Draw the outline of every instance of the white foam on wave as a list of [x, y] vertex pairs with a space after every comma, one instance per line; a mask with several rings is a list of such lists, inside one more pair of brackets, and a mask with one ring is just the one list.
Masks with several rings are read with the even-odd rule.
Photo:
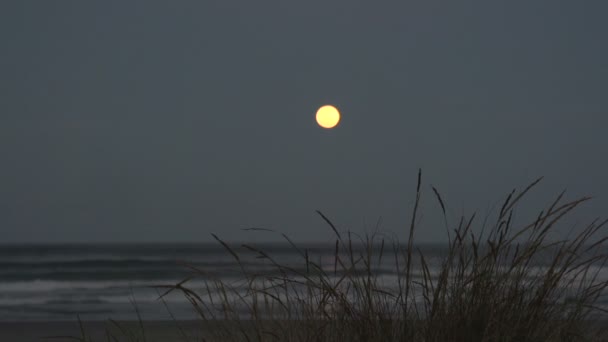
[[115, 288], [123, 288], [127, 289], [137, 287], [152, 286], [168, 282], [167, 280], [149, 281], [66, 281], [44, 280], [33, 280], [29, 281], [0, 282], [0, 293], [5, 294], [9, 292], [24, 293], [50, 292], [68, 290], [99, 290]]

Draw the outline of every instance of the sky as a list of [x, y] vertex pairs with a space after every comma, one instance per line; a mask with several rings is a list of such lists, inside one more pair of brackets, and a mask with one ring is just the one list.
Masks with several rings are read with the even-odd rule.
[[[540, 176], [546, 177], [519, 211], [524, 220], [527, 211], [537, 213], [565, 188], [572, 199], [587, 194], [596, 197], [576, 214], [575, 224], [608, 214], [608, 135], [608, 31], [608, 2], [543, 0], [509, 1], [369, 1], [355, 0], [261, 1], [240, 0], [172, 1], [15, 1], [0, 2], [0, 243], [193, 242], [212, 241], [211, 232], [227, 240], [273, 240], [281, 236], [265, 232], [243, 232], [246, 227], [272, 228], [298, 241], [331, 241], [331, 231], [314, 211], [321, 210], [342, 230], [390, 232], [405, 240], [415, 194], [417, 172], [420, 167], [423, 174], [420, 230], [415, 231], [418, 241], [435, 242], [445, 240], [445, 228], [435, 220], [441, 212], [432, 195], [431, 184], [441, 192], [453, 225], [462, 214], [488, 214], [515, 187], [521, 188]], [[329, 131], [316, 126], [314, 114], [324, 104], [336, 105], [343, 115], [339, 126]]]

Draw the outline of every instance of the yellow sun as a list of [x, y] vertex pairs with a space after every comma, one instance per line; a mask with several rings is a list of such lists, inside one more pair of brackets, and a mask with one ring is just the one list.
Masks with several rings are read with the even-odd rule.
[[340, 119], [340, 113], [336, 107], [329, 105], [324, 105], [317, 110], [316, 115], [316, 120], [319, 125], [324, 128], [329, 129], [334, 128], [339, 123]]

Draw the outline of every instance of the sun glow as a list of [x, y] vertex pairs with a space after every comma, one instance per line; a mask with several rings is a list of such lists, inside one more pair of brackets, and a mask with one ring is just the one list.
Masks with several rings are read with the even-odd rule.
[[319, 125], [324, 128], [329, 129], [333, 128], [337, 126], [340, 120], [340, 113], [336, 107], [329, 105], [324, 105], [317, 110], [316, 115], [316, 120]]

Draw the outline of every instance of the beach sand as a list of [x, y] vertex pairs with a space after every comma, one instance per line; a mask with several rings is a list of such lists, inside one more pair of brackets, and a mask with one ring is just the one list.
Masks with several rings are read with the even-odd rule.
[[[0, 322], [0, 341], [7, 342], [76, 341], [66, 336], [82, 337], [79, 322], [56, 321], [58, 322]], [[145, 341], [149, 342], [186, 341], [201, 341], [201, 331], [209, 328], [209, 324], [205, 324], [198, 321], [145, 321], [143, 325], [145, 332]], [[108, 341], [106, 330], [116, 335], [119, 341], [131, 341], [119, 332], [119, 328], [108, 322], [100, 321], [83, 322], [87, 338], [90, 337], [92, 341]], [[137, 337], [143, 342], [139, 322], [135, 321], [119, 322], [120, 326]], [[188, 339], [184, 337], [177, 324], [182, 328]], [[52, 336], [65, 336], [62, 338], [46, 339]]]
[[[224, 340], [220, 337], [212, 338], [210, 332], [222, 326], [237, 334], [239, 330], [234, 322], [230, 323], [223, 321], [210, 322], [192, 321], [143, 321], [145, 337], [141, 333], [140, 323], [136, 321], [122, 321], [117, 323], [129, 334], [133, 334], [131, 338], [120, 332], [119, 328], [107, 321], [89, 321], [82, 323], [85, 330], [87, 342], [108, 341], [115, 341], [112, 337], [108, 338], [107, 332], [116, 336], [118, 341], [175, 342], [187, 342], [204, 341], [211, 342]], [[80, 341], [81, 330], [78, 322], [58, 321], [51, 322], [0, 322], [0, 342], [69, 341]], [[599, 328], [602, 332], [601, 336], [591, 341], [608, 341], [608, 321], [603, 320], [599, 321], [588, 321], [589, 329], [595, 331]], [[281, 325], [293, 324], [293, 321], [286, 321]], [[247, 322], [243, 322], [243, 326], [247, 327]], [[207, 340], [203, 340], [203, 331], [205, 336]]]

